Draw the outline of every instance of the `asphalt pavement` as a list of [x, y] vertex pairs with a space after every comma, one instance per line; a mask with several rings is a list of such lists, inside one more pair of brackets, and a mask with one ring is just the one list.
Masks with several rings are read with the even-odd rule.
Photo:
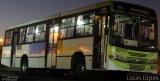
[[53, 75], [52, 77], [48, 71], [39, 71], [37, 70], [33, 72], [33, 71], [28, 74], [24, 74], [18, 69], [9, 68], [2, 65], [0, 65], [0, 81], [160, 81], [160, 77], [158, 75], [152, 74], [136, 73], [132, 73], [124, 72], [126, 73], [109, 72], [89, 71], [80, 76], [76, 76], [72, 73], [64, 73], [64, 76], [56, 78]]

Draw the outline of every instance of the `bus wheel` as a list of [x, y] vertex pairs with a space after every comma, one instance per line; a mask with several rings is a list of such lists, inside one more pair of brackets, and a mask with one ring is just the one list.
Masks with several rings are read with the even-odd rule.
[[26, 74], [28, 70], [28, 63], [27, 59], [22, 59], [21, 64], [21, 72], [24, 74]]
[[81, 74], [85, 72], [85, 66], [82, 64], [77, 64], [75, 70], [76, 74]]
[[85, 71], [85, 62], [84, 61], [79, 59], [80, 60], [76, 60], [74, 66], [73, 71], [74, 69], [74, 73], [77, 75], [80, 75], [84, 73]]

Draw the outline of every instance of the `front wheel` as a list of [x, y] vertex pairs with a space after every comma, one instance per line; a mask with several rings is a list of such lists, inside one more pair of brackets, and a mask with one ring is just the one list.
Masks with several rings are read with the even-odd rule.
[[76, 64], [76, 66], [74, 70], [76, 74], [81, 74], [85, 72], [85, 66], [82, 64]]
[[85, 73], [86, 68], [85, 70], [85, 64], [84, 60], [81, 59], [80, 61], [80, 59], [78, 60], [79, 59], [75, 60], [73, 70], [76, 75], [80, 75], [84, 73]]

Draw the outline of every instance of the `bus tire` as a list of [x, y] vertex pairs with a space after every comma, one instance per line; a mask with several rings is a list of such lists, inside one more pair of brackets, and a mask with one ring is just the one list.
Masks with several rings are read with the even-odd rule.
[[23, 74], [27, 74], [28, 70], [28, 62], [27, 58], [22, 58], [21, 63], [21, 71]]
[[72, 67], [73, 72], [77, 75], [83, 75], [81, 74], [85, 73], [86, 69], [85, 64], [85, 59], [83, 55], [76, 55], [76, 56], [72, 58], [75, 60], [72, 60], [72, 64], [73, 62]]

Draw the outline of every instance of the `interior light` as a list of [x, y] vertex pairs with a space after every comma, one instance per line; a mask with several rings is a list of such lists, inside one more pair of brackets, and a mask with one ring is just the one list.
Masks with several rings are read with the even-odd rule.
[[60, 27], [56, 26], [54, 28], [54, 32], [58, 32], [59, 28]]
[[83, 17], [81, 16], [79, 16], [77, 21], [77, 25], [80, 25], [84, 24], [83, 19]]
[[77, 23], [77, 25], [81, 25], [85, 23], [84, 22], [80, 20], [78, 20]]
[[35, 32], [35, 33], [39, 33], [38, 27]]

